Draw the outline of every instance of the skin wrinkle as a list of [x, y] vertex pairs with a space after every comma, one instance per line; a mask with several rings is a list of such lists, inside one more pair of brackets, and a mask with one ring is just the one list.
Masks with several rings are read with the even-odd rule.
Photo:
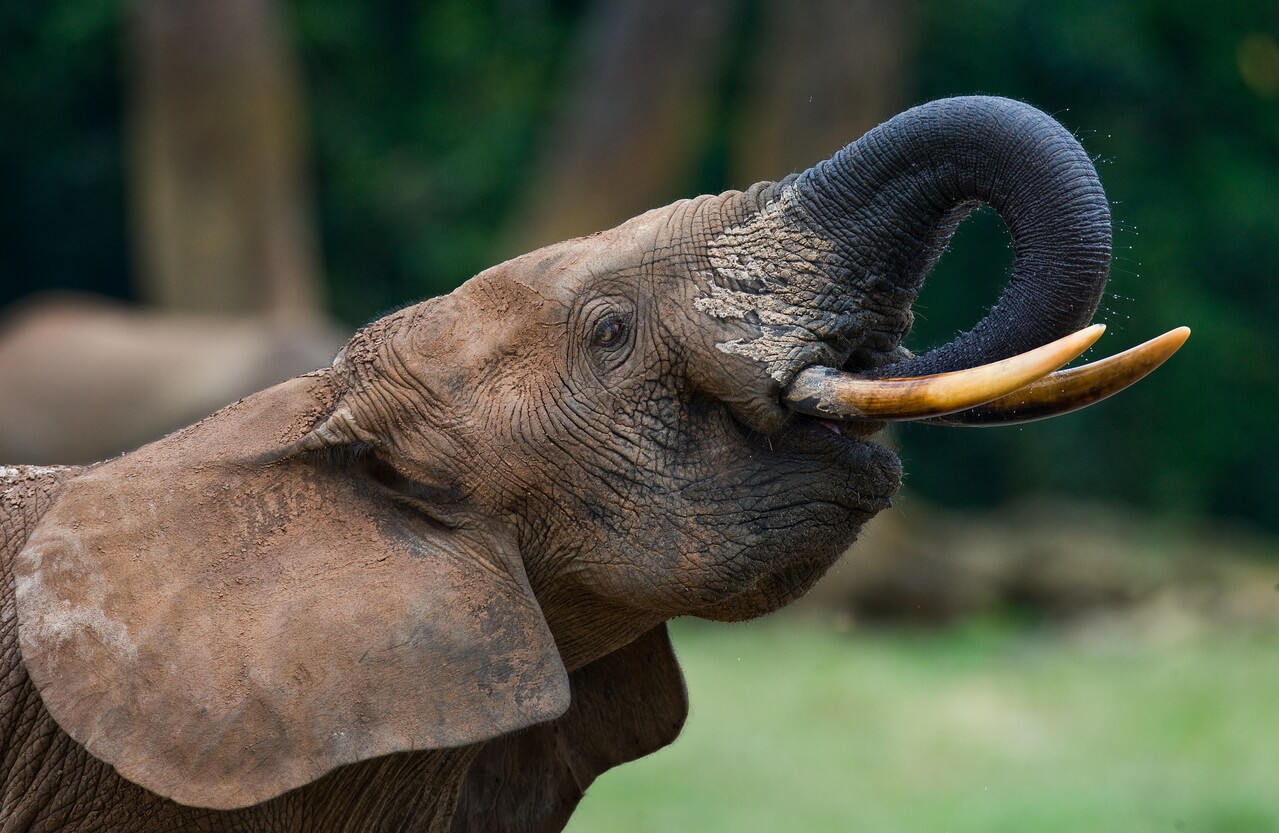
[[[578, 454], [570, 453], [569, 456], [571, 458], [576, 458]], [[613, 485], [613, 481], [610, 481], [610, 485]]]
[[[627, 385], [611, 389], [591, 410], [591, 414], [578, 416], [564, 399], [560, 401], [560, 407], [570, 421], [585, 432], [595, 423], [604, 426], [600, 433], [592, 438], [599, 449], [616, 449], [615, 469], [611, 475], [625, 477], [628, 470], [639, 472], [659, 471], [665, 462], [660, 439], [663, 432], [670, 430], [671, 426], [660, 422], [655, 426], [645, 424], [644, 396], [627, 397]], [[641, 424], [629, 430], [613, 419], [612, 414], [620, 410], [619, 404], [632, 412]], [[637, 393], [650, 391], [654, 385], [646, 382], [638, 387]], [[572, 384], [565, 384], [566, 388], [578, 395]], [[613, 437], [620, 442], [609, 442]]]
[[442, 415], [439, 405], [432, 407], [432, 403], [439, 403], [440, 393], [434, 389], [431, 380], [414, 374], [411, 364], [401, 357], [392, 344], [387, 346], [382, 364], [385, 377], [390, 384], [386, 386], [385, 396], [395, 398], [394, 408], [388, 400], [385, 404], [389, 413], [411, 415], [409, 422], [422, 422], [439, 419]]
[[[623, 481], [635, 485], [642, 485], [642, 480], [628, 470], [628, 466], [634, 466], [636, 459], [620, 449], [614, 461], [615, 467], [603, 466], [598, 469], [588, 466], [586, 452], [593, 445], [604, 448], [606, 443], [586, 443], [576, 434], [570, 434], [568, 439], [560, 439], [553, 435], [549, 435], [550, 440], [569, 462], [590, 479], [600, 481], [620, 503], [626, 504], [630, 498], [620, 487]], [[584, 417], [580, 417], [562, 401], [558, 401], [558, 409], [577, 430], [590, 431], [592, 424]], [[622, 449], [635, 449], [632, 436], [624, 436], [614, 427], [607, 427], [604, 436], [596, 439], [607, 440], [609, 432], [625, 440]], [[560, 502], [556, 502], [556, 506], [570, 522], [576, 521], [576, 516]], [[601, 415], [603, 425], [611, 425], [607, 415]]]

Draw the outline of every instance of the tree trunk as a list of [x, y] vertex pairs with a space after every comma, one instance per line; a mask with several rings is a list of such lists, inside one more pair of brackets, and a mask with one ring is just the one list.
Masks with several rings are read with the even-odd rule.
[[311, 222], [301, 131], [302, 116], [295, 69], [273, 0], [137, 0], [132, 5], [130, 41], [132, 214], [140, 296], [150, 303], [179, 310], [302, 315], [319, 311], [322, 297], [315, 234]]
[[730, 178], [739, 184], [778, 179], [791, 172], [807, 169], [905, 107], [913, 58], [913, 5], [895, 0], [764, 0], [761, 10], [760, 41], [753, 49], [745, 99], [732, 132]]
[[678, 197], [696, 165], [711, 114], [734, 0], [601, 0], [586, 12], [571, 84], [507, 240], [510, 254], [610, 227], [634, 215]]

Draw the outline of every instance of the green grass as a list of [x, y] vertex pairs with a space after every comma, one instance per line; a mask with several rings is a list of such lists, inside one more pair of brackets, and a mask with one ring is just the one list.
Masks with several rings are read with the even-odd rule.
[[781, 619], [731, 627], [678, 622], [672, 632], [688, 682], [692, 710], [682, 737], [665, 751], [607, 773], [589, 790], [567, 830], [571, 833], [850, 831], [1015, 833], [1177, 831], [1216, 833], [1279, 831], [1279, 631], [1193, 629], [1169, 636], [1117, 625], [1066, 635], [1032, 634], [988, 622], [939, 633], [837, 633], [809, 621]]

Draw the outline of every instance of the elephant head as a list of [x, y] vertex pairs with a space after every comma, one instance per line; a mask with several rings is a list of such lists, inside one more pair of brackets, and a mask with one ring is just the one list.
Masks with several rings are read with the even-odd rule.
[[[343, 765], [393, 752], [471, 745], [557, 718], [571, 705], [570, 677], [678, 615], [741, 620], [770, 612], [803, 594], [852, 543], [864, 521], [889, 504], [902, 475], [897, 457], [870, 437], [884, 423], [847, 390], [908, 388], [889, 416], [931, 416], [984, 402], [1026, 384], [1028, 378], [937, 408], [927, 387], [951, 372], [1011, 359], [1086, 326], [1098, 305], [1111, 258], [1109, 208], [1088, 156], [1068, 131], [1032, 107], [998, 98], [961, 98], [919, 106], [887, 122], [812, 169], [775, 183], [675, 203], [598, 234], [548, 247], [488, 269], [451, 293], [400, 310], [360, 330], [328, 367], [252, 396], [187, 429], [69, 479], [16, 561], [22, 654], [49, 710], [67, 732], [129, 779], [185, 804], [229, 808], [261, 802]], [[916, 357], [900, 346], [912, 323], [911, 303], [961, 218], [981, 201], [993, 206], [1011, 230], [1017, 258], [1004, 293], [972, 331]], [[1048, 394], [1050, 411], [1095, 398], [1095, 374], [1072, 394]], [[1009, 405], [985, 411], [999, 420], [1018, 416]], [[1091, 342], [1077, 339], [1062, 364]]]

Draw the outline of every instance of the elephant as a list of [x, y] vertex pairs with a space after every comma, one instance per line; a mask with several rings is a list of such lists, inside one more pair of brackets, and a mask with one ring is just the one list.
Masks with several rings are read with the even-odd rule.
[[[0, 323], [0, 459], [12, 464], [89, 463], [120, 453], [176, 430], [230, 402], [327, 362], [350, 335], [332, 322], [308, 315], [281, 317], [218, 316], [132, 307], [91, 295], [63, 293], [34, 296], [4, 310]], [[79, 406], [92, 401], [92, 410]]]
[[[812, 168], [771, 183], [677, 202], [605, 231], [538, 250], [485, 270], [450, 293], [403, 308], [358, 330], [329, 366], [258, 392], [154, 443], [95, 466], [0, 468], [4, 553], [3, 830], [560, 831], [588, 785], [605, 770], [660, 749], [677, 737], [689, 706], [665, 623], [679, 615], [734, 622], [764, 615], [803, 595], [890, 501], [903, 476], [897, 456], [873, 437], [893, 419], [1005, 423], [1080, 406], [1150, 370], [1149, 353], [1045, 376], [1089, 346], [1111, 256], [1109, 207], [1089, 157], [1068, 130], [1030, 105], [988, 96], [925, 103], [893, 118]], [[912, 325], [911, 304], [958, 223], [983, 201], [1008, 223], [1017, 256], [1002, 296], [970, 332], [918, 356], [901, 346]]]

